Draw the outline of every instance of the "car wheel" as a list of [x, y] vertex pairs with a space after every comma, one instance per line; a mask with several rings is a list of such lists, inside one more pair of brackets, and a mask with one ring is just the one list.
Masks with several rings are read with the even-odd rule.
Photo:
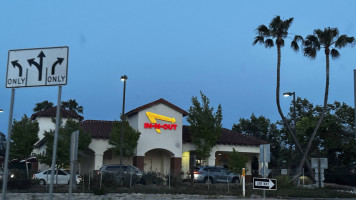
[[46, 185], [46, 181], [44, 179], [40, 179], [39, 184], [42, 185]]
[[212, 184], [212, 182], [213, 182], [211, 178], [205, 178], [204, 183], [208, 184]]

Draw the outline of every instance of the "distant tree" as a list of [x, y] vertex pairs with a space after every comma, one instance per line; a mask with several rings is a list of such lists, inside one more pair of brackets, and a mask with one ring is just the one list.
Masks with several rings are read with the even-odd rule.
[[6, 145], [6, 138], [4, 133], [0, 132], [0, 155], [1, 157], [5, 157]]
[[189, 110], [187, 120], [190, 124], [191, 139], [196, 148], [197, 154], [204, 160], [210, 157], [211, 150], [216, 144], [221, 135], [222, 122], [222, 109], [220, 104], [214, 114], [213, 112], [213, 108], [209, 106], [210, 100], [200, 91], [201, 97], [201, 104], [196, 97], [192, 97], [192, 105]]
[[[83, 131], [78, 122], [77, 122], [72, 119], [68, 119], [64, 125], [59, 130], [58, 136], [56, 164], [57, 169], [63, 168], [69, 166], [70, 162], [69, 160], [70, 156], [70, 152], [71, 134], [79, 129], [78, 151], [83, 151], [87, 150], [89, 145], [91, 141], [91, 137], [89, 133]], [[45, 131], [44, 136], [46, 143], [47, 148], [44, 155], [37, 155], [41, 162], [51, 166], [52, 162], [53, 147], [54, 137], [54, 130], [49, 131]]]
[[246, 135], [252, 136], [266, 141], [270, 142], [272, 146], [271, 151], [271, 167], [278, 168], [283, 160], [287, 157], [282, 157], [280, 153], [286, 147], [282, 143], [284, 134], [278, 129], [276, 124], [271, 123], [269, 119], [262, 116], [256, 117], [253, 113], [250, 118], [250, 119], [239, 118], [239, 123], [233, 125], [232, 129]]
[[[341, 168], [352, 170], [352, 163], [356, 163], [356, 158], [354, 133], [350, 135], [347, 130], [354, 128], [354, 109], [344, 103], [334, 102], [334, 104], [328, 104], [326, 108], [324, 119], [319, 128], [318, 133], [311, 146], [308, 158], [313, 157], [328, 157], [329, 169], [339, 170]], [[313, 133], [315, 127], [319, 120], [320, 113], [323, 111], [323, 107], [319, 106], [315, 106], [312, 110], [313, 115], [307, 114], [301, 117], [301, 119], [297, 124], [297, 136], [303, 145], [306, 145], [309, 141], [309, 139]]]
[[240, 153], [233, 148], [233, 152], [230, 153], [230, 159], [229, 166], [229, 170], [234, 173], [241, 174], [242, 170], [243, 167], [244, 169], [248, 160], [248, 157], [247, 157], [243, 154]]
[[81, 113], [82, 115], [83, 111], [83, 107], [81, 106], [79, 106], [79, 105], [76, 101], [76, 100], [71, 99], [67, 101], [62, 101], [61, 103], [62, 108], [64, 108], [71, 111], [76, 111], [74, 112]]
[[32, 110], [35, 112], [36, 112], [48, 109], [49, 108], [53, 107], [53, 103], [46, 100], [47, 101], [39, 102], [41, 103], [36, 103], [36, 105], [34, 109]]
[[34, 144], [39, 140], [38, 136], [39, 128], [38, 122], [30, 120], [25, 114], [20, 121], [13, 120], [11, 139], [10, 157], [16, 159], [25, 159], [29, 157], [34, 148]]
[[339, 32], [337, 28], [332, 28], [328, 27], [323, 30], [319, 29], [314, 30], [313, 35], [308, 35], [304, 42], [304, 49], [303, 47], [304, 55], [313, 59], [316, 57], [318, 51], [323, 47], [326, 58], [326, 82], [323, 107], [320, 113], [319, 119], [315, 126], [315, 127], [306, 147], [301, 160], [297, 169], [297, 174], [300, 174], [301, 171], [309, 152], [315, 137], [322, 122], [327, 110], [327, 105], [329, 90], [329, 72], [330, 64], [329, 60], [330, 54], [332, 58], [337, 58], [341, 55], [336, 48], [340, 49], [344, 47], [349, 44], [355, 44], [355, 38], [344, 35], [339, 36]]
[[115, 121], [109, 138], [109, 144], [113, 145], [114, 146], [108, 149], [112, 150], [114, 152], [118, 155], [120, 154], [121, 136], [122, 123], [123, 125], [124, 123], [123, 145], [122, 149], [124, 149], [122, 153], [123, 157], [129, 157], [133, 156], [138, 143], [139, 138], [141, 134], [141, 133], [130, 126], [126, 119], [119, 121]]

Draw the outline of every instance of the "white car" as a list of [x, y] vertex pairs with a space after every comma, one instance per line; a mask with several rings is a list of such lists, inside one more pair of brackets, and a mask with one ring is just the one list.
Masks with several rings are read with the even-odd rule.
[[[39, 184], [43, 185], [50, 184], [51, 176], [51, 170], [46, 170], [41, 172], [40, 172], [33, 175], [32, 179], [37, 179], [39, 180]], [[56, 172], [57, 172], [55, 169], [54, 182], [54, 184], [63, 184], [69, 184], [70, 182], [70, 174], [69, 174], [63, 170], [58, 170], [58, 179], [58, 183], [57, 182], [57, 176]], [[82, 178], [78, 175], [76, 175], [76, 183], [79, 184], [80, 184]]]

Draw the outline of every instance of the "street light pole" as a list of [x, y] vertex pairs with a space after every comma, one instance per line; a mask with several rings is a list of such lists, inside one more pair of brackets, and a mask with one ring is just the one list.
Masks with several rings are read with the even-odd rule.
[[[354, 107], [355, 105], [354, 109], [355, 107], [355, 114], [354, 112], [355, 116], [355, 142], [356, 140], [356, 69], [354, 69]], [[356, 150], [356, 146], [355, 144], [355, 148]]]
[[124, 75], [122, 76], [121, 77], [121, 81], [124, 82], [123, 91], [123, 102], [122, 111], [121, 128], [121, 132], [120, 149], [120, 166], [122, 166], [122, 156], [123, 152], [122, 154], [123, 148], [123, 138], [124, 130], [125, 110], [124, 112], [125, 106], [125, 99], [126, 85], [127, 77], [128, 76]]

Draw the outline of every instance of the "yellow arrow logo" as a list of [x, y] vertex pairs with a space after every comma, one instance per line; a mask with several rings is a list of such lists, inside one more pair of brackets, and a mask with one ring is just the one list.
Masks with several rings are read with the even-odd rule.
[[[150, 112], [146, 112], [146, 114], [149, 119], [151, 123], [157, 123], [156, 119], [169, 122], [174, 123], [176, 122], [175, 118], [173, 116], [172, 118], [157, 114]], [[161, 133], [161, 130], [160, 129], [156, 129], [157, 133]]]

